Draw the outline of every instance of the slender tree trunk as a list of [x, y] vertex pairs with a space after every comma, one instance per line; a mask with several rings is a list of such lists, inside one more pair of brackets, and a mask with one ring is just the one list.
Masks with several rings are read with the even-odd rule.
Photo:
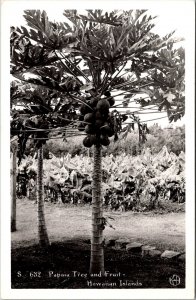
[[138, 146], [138, 151], [140, 155], [141, 153], [141, 130], [138, 122], [138, 131], [139, 135]]
[[49, 246], [49, 240], [48, 236], [45, 222], [44, 209], [43, 181], [43, 150], [42, 145], [38, 150], [38, 156], [37, 161], [38, 161], [37, 180], [37, 196], [38, 216], [38, 229], [39, 243], [41, 247], [45, 247]]
[[94, 145], [94, 161], [93, 180], [93, 184], [92, 207], [92, 227], [91, 250], [90, 273], [97, 273], [102, 272], [100, 273], [104, 274], [104, 260], [103, 237], [103, 218], [103, 206], [101, 194], [101, 179], [102, 181], [101, 174], [101, 147], [100, 145], [96, 145], [95, 147]]
[[11, 185], [11, 194], [12, 192], [11, 199], [11, 232], [13, 232], [17, 230], [16, 227], [16, 163], [17, 151], [17, 147], [13, 147], [12, 160], [12, 177], [11, 175], [12, 180]]

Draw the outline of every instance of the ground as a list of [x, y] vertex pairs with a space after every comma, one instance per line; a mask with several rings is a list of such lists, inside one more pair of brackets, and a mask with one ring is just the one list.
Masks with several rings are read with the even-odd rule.
[[[23, 199], [19, 199], [17, 203], [17, 231], [12, 234], [12, 288], [97, 288], [97, 286], [91, 286], [91, 282], [102, 282], [103, 278], [86, 278], [89, 269], [90, 253], [90, 245], [87, 241], [90, 239], [91, 227], [91, 206], [67, 206], [66, 205], [45, 203], [46, 220], [51, 247], [43, 251], [37, 244], [37, 208], [34, 202]], [[152, 245], [161, 250], [169, 249], [184, 252], [185, 246], [185, 226], [184, 213], [155, 214], [151, 213], [116, 212], [106, 211], [104, 215], [114, 219], [108, 219], [115, 229], [107, 227], [104, 232], [106, 238], [127, 238], [132, 241], [139, 241], [145, 244]], [[184, 287], [185, 269], [184, 265], [176, 261], [169, 262], [158, 258], [144, 258], [136, 254], [130, 254], [123, 250], [117, 250], [110, 248], [105, 248], [105, 268], [112, 274], [120, 274], [117, 279], [112, 276], [108, 278], [104, 278], [104, 284], [109, 284], [108, 288], [112, 287], [112, 283], [118, 284], [112, 288], [137, 288], [141, 286], [133, 285], [137, 282], [142, 284], [142, 287], [172, 287], [169, 282], [169, 278], [175, 274], [181, 277], [181, 283], [178, 287]], [[131, 286], [119, 286], [123, 281], [133, 282]], [[76, 271], [85, 275], [77, 275], [72, 271]], [[31, 272], [40, 272], [35, 274]]]
[[[106, 238], [113, 237], [124, 237], [154, 245], [161, 249], [166, 247], [167, 249], [184, 251], [185, 241], [185, 222], [184, 213], [180, 213], [158, 214], [148, 213], [120, 212], [105, 211], [104, 215], [111, 217], [115, 220], [108, 219], [109, 223], [113, 225], [114, 229], [107, 227], [104, 231]], [[79, 239], [83, 240], [90, 238], [91, 232], [91, 206], [68, 206], [56, 204], [45, 203], [45, 211], [48, 233], [51, 241], [61, 242], [66, 240]], [[37, 208], [34, 202], [23, 199], [19, 199], [17, 203], [17, 231], [12, 236], [12, 246], [15, 247], [32, 245], [37, 242]]]

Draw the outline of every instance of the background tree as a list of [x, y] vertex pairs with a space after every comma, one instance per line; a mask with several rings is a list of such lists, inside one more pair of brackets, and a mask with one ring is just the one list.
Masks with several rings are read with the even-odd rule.
[[17, 143], [16, 141], [12, 141], [11, 146], [11, 164], [12, 162], [11, 175], [10, 173], [11, 177], [11, 232], [15, 232], [17, 230], [16, 223], [16, 172], [17, 148]]
[[[49, 246], [49, 240], [45, 221], [44, 208], [43, 181], [43, 145], [45, 144], [53, 130], [59, 131], [63, 134], [62, 127], [72, 122], [71, 121], [75, 115], [73, 108], [74, 106], [69, 104], [69, 102], [60, 98], [61, 94], [54, 93], [44, 88], [31, 84], [24, 84], [14, 81], [11, 84], [11, 136], [18, 135], [18, 164], [20, 164], [26, 148], [26, 144], [29, 139], [33, 139], [34, 143], [34, 151], [37, 151], [37, 159], [38, 163], [37, 170], [37, 195], [38, 217], [38, 233], [40, 246], [45, 247]], [[66, 111], [66, 117], [70, 119], [64, 119], [65, 115], [61, 110], [63, 105], [67, 105], [70, 109]], [[15, 216], [16, 206], [14, 195], [12, 198], [13, 208], [14, 209], [12, 215]], [[51, 118], [50, 112], [54, 110], [56, 114], [59, 109], [61, 113], [60, 117], [54, 114]], [[16, 222], [14, 217], [12, 217], [12, 223]], [[61, 105], [58, 104], [61, 100]], [[17, 159], [14, 155], [15, 160]]]
[[[162, 38], [150, 31], [154, 26], [152, 17], [148, 15], [146, 10], [140, 10], [105, 12], [98, 10], [87, 10], [86, 15], [81, 15], [75, 10], [65, 10], [64, 15], [67, 21], [63, 23], [54, 23], [49, 21], [45, 12], [33, 10], [25, 12], [24, 16], [29, 27], [22, 27], [14, 30], [11, 50], [12, 56], [12, 74], [21, 80], [29, 82], [61, 92], [70, 100], [81, 104], [79, 117], [82, 122], [77, 129], [85, 131], [87, 135], [83, 142], [86, 147], [94, 146], [93, 198], [92, 217], [92, 224], [91, 257], [90, 272], [104, 272], [103, 243], [103, 230], [107, 224], [102, 212], [101, 181], [101, 147], [109, 145], [111, 135], [116, 140], [124, 122], [129, 115], [133, 123], [140, 123], [136, 113], [130, 113], [120, 114], [117, 108], [115, 97], [123, 96], [126, 105], [132, 103], [139, 104], [142, 110], [153, 105], [160, 111], [164, 109], [167, 113], [170, 121], [174, 121], [184, 115], [184, 52], [183, 48], [173, 49], [173, 45], [176, 41], [172, 36], [173, 32]], [[139, 126], [144, 137], [147, 129]]]

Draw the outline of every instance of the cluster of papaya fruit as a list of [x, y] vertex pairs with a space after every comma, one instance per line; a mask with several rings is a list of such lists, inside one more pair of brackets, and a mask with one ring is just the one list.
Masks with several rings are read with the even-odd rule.
[[87, 135], [82, 142], [84, 146], [89, 148], [94, 145], [100, 144], [107, 147], [110, 143], [109, 137], [111, 137], [115, 134], [111, 116], [109, 112], [109, 108], [115, 104], [115, 100], [111, 96], [109, 91], [104, 93], [105, 98], [101, 99], [91, 98], [86, 103], [81, 105], [80, 110], [80, 114], [79, 119], [81, 122], [77, 128], [81, 131], [85, 131]]

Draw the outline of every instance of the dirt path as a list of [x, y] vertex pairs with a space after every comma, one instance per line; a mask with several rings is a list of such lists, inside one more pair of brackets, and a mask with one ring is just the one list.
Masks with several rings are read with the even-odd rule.
[[[146, 214], [127, 212], [122, 213], [118, 212], [110, 212], [108, 211], [104, 214], [115, 219], [109, 221], [115, 229], [107, 227], [104, 231], [106, 238], [115, 237], [125, 237], [135, 241], [141, 241], [155, 246], [160, 249], [168, 249], [184, 251], [185, 245], [185, 213], [172, 213], [159, 215], [150, 213]], [[45, 207], [48, 232], [51, 242], [68, 240], [73, 239], [89, 239], [91, 232], [91, 207], [87, 206], [83, 207], [74, 206], [70, 207], [57, 204], [50, 204], [46, 203]], [[28, 201], [20, 198], [17, 203], [17, 232], [12, 233], [12, 244], [13, 248], [23, 246], [30, 246], [37, 242], [37, 207], [32, 201]]]

